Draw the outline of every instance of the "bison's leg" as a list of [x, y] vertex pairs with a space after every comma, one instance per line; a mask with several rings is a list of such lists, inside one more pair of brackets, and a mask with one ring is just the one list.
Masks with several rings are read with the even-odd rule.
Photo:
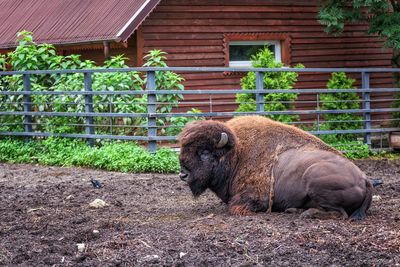
[[274, 173], [277, 178], [276, 182], [274, 204], [275, 210], [284, 210], [290, 208], [305, 208], [303, 209], [315, 208], [323, 210], [340, 212], [343, 217], [350, 217], [356, 219], [363, 219], [371, 201], [372, 195], [370, 188], [370, 183], [366, 180], [365, 175], [356, 166], [346, 159], [335, 154], [325, 151], [305, 151], [289, 150], [281, 155], [278, 162], [274, 168]]
[[366, 212], [368, 209], [372, 201], [372, 189], [373, 185], [368, 181], [367, 180], [365, 181], [366, 187], [366, 192], [364, 200], [361, 206], [350, 215], [350, 219], [353, 220], [363, 220], [366, 216]]
[[231, 214], [235, 215], [244, 216], [253, 215], [257, 212], [263, 212], [267, 210], [268, 206], [268, 200], [261, 200], [257, 199], [255, 195], [253, 194], [248, 190], [249, 191], [239, 193], [233, 196], [230, 202], [229, 203], [229, 210]]
[[346, 182], [346, 178], [339, 176], [329, 175], [327, 176], [318, 177], [313, 176], [308, 178], [310, 182], [308, 186], [307, 191], [310, 200], [314, 203], [316, 208], [322, 208], [328, 211], [337, 211], [341, 213], [344, 218], [348, 218], [351, 213], [359, 207], [361, 206], [365, 197], [365, 189], [355, 184]]

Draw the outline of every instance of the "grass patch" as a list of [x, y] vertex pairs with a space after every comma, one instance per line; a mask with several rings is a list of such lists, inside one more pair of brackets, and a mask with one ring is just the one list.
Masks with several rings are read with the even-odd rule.
[[77, 166], [97, 168], [112, 171], [143, 173], [153, 172], [154, 173], [177, 173], [179, 170], [179, 165], [178, 154], [172, 150], [163, 148], [158, 150], [156, 154], [151, 154], [140, 146], [132, 142], [104, 142], [94, 147], [88, 146], [85, 141], [62, 138], [50, 138], [39, 141], [26, 141], [19, 139], [4, 138], [6, 139], [0, 139], [0, 161], [14, 163], [37, 163], [45, 165], [60, 166]]

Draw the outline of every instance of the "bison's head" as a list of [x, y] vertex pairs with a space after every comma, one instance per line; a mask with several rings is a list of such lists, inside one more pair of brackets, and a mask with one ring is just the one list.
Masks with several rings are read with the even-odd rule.
[[226, 186], [226, 179], [232, 169], [236, 140], [234, 133], [223, 123], [212, 121], [198, 121], [187, 125], [183, 130], [179, 138], [181, 150], [180, 157], [181, 171], [179, 176], [182, 180], [187, 182], [194, 196], [198, 196], [208, 188], [212, 189], [215, 192], [220, 191], [221, 187]]

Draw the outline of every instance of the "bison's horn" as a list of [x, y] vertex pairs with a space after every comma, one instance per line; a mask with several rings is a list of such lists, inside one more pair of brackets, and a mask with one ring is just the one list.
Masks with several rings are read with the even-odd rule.
[[221, 135], [221, 137], [219, 142], [216, 147], [219, 148], [221, 148], [225, 146], [228, 142], [228, 135], [224, 132], [222, 132]]

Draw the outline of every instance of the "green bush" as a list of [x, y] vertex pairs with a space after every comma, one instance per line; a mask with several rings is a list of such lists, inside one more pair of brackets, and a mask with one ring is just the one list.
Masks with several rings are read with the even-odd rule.
[[77, 166], [98, 168], [113, 171], [144, 173], [146, 172], [161, 173], [177, 173], [179, 170], [179, 165], [178, 154], [168, 149], [161, 149], [155, 154], [151, 154], [143, 148], [132, 142], [104, 142], [100, 145], [96, 147], [91, 147], [81, 140], [75, 140], [63, 138], [50, 138], [40, 141], [34, 141], [26, 142], [21, 139], [4, 138], [0, 140], [0, 161], [16, 163], [38, 163], [46, 165], [63, 166]]
[[[268, 72], [264, 74], [263, 80], [265, 89], [292, 89], [297, 80], [298, 74], [294, 72]], [[294, 102], [297, 98], [299, 94], [291, 93], [271, 93], [264, 96], [264, 103], [265, 101], [264, 110], [267, 111], [284, 111], [293, 108]], [[266, 47], [251, 57], [252, 66], [255, 68], [284, 68], [283, 64], [276, 61], [272, 52]], [[256, 103], [255, 94], [236, 94], [236, 102], [240, 105], [236, 111], [241, 112], [256, 112]], [[241, 88], [245, 90], [254, 90], [256, 87], [256, 72], [249, 72], [246, 76], [241, 79]], [[298, 116], [290, 115], [270, 115], [269, 117], [275, 120], [288, 123], [287, 122], [298, 120]], [[302, 68], [302, 65], [297, 65], [296, 68]]]
[[[398, 112], [393, 112], [393, 114], [392, 115], [394, 120], [393, 121], [392, 126], [396, 128], [400, 128], [400, 111], [396, 111]], [[395, 99], [393, 103], [393, 108], [395, 108], [399, 109], [400, 107], [400, 94], [398, 91], [396, 94], [395, 92], [394, 99]]]
[[[354, 92], [343, 92], [341, 93], [324, 93], [320, 95], [321, 103], [321, 110], [336, 110], [359, 109], [361, 101], [360, 97]], [[341, 113], [339, 114], [324, 114], [323, 116], [324, 122], [319, 125], [319, 130], [343, 130], [360, 129], [362, 126], [362, 116], [351, 113]], [[327, 85], [328, 91], [331, 89], [355, 89], [355, 80], [348, 77], [342, 72], [337, 73], [332, 73], [331, 79], [328, 81]], [[352, 134], [330, 134], [319, 136], [326, 142], [332, 144], [345, 142], [356, 141], [358, 135]]]

